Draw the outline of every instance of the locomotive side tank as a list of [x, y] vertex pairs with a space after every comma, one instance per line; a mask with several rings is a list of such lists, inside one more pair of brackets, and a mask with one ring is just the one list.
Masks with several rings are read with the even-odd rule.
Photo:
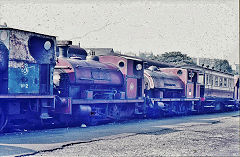
[[[55, 70], [56, 68], [54, 75], [54, 82], [56, 85], [60, 85], [61, 87], [65, 86], [65, 88], [60, 89], [60, 92], [66, 94], [60, 94], [63, 96], [67, 96], [71, 95], [74, 98], [80, 98], [81, 92], [84, 89], [91, 89], [97, 91], [98, 88], [103, 89], [116, 88], [120, 88], [123, 84], [123, 78], [122, 73], [117, 69], [119, 68], [112, 66], [114, 65], [103, 64], [99, 62], [91, 60], [87, 61], [88, 60], [78, 60], [69, 58], [59, 58], [56, 65]], [[64, 83], [64, 79], [69, 83], [65, 85], [64, 85], [60, 83]], [[63, 92], [70, 88], [69, 93]]]
[[118, 69], [118, 68], [112, 65], [108, 64], [103, 64], [99, 62], [92, 60], [82, 60], [59, 58], [56, 65], [55, 69], [62, 69], [64, 73], [67, 73], [69, 77], [70, 84], [77, 84], [75, 85], [82, 84], [86, 84], [84, 85], [91, 84], [106, 85], [117, 86], [121, 86], [123, 82], [122, 74], [121, 73]]
[[[123, 85], [123, 76], [121, 72], [118, 68], [113, 65], [109, 64], [104, 64], [94, 60], [82, 60], [78, 58], [67, 57], [68, 52], [61, 52], [56, 64], [55, 68], [54, 77], [54, 84], [59, 87], [57, 92], [62, 96], [67, 97], [71, 96], [73, 98], [86, 98], [90, 99], [97, 98], [105, 98], [101, 96], [101, 92], [107, 91], [110, 92], [114, 92], [111, 94], [116, 94], [116, 90]], [[66, 44], [59, 44], [59, 50], [64, 51], [62, 47], [66, 48]], [[84, 96], [84, 93], [91, 90], [93, 95]], [[102, 96], [107, 94], [102, 93]], [[61, 54], [65, 53], [65, 55]]]

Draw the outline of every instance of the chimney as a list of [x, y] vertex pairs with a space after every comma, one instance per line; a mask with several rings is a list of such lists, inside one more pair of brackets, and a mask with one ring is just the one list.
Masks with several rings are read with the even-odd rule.
[[59, 48], [59, 57], [62, 58], [66, 57], [67, 59], [68, 55], [68, 50], [70, 46], [68, 45], [72, 45], [72, 41], [62, 40], [61, 41], [57, 41], [57, 45]]

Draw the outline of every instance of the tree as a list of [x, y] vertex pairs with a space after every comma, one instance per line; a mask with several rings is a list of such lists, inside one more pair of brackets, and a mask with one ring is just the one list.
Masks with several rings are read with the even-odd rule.
[[140, 52], [139, 57], [153, 60], [167, 63], [178, 65], [191, 64], [195, 64], [192, 59], [192, 58], [186, 55], [187, 54], [183, 54], [180, 52], [165, 52], [164, 54], [158, 55], [153, 55], [153, 53], [141, 53]]
[[145, 52], [144, 54], [144, 52], [140, 52], [139, 55], [140, 58], [148, 59], [155, 60], [156, 58], [156, 57], [152, 52], [150, 53]]
[[165, 52], [164, 54], [160, 55], [158, 61], [165, 62], [177, 65], [191, 64], [195, 64], [192, 59], [192, 58], [186, 55], [187, 54], [182, 54], [182, 53], [178, 51], [179, 52]]
[[225, 59], [224, 60], [220, 59], [214, 59], [214, 68], [217, 70], [221, 71], [225, 71], [231, 73], [233, 72], [232, 68], [228, 61]]

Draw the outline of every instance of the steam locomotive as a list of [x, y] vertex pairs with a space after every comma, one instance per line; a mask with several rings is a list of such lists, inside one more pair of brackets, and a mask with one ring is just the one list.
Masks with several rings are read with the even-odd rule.
[[239, 77], [234, 78], [232, 74], [196, 66], [169, 67], [167, 64], [144, 60], [145, 59], [112, 53], [103, 55], [96, 55], [93, 50], [88, 57], [86, 50], [76, 46], [72, 45], [71, 41], [56, 41], [56, 37], [27, 31], [10, 28], [0, 28], [0, 80], [1, 84], [0, 93], [0, 131], [7, 127], [23, 126], [31, 124], [36, 125], [40, 125], [44, 123], [67, 124], [82, 124], [95, 125], [99, 123], [142, 117], [157, 118], [166, 115], [184, 115], [196, 112], [221, 111], [238, 109], [239, 105]]

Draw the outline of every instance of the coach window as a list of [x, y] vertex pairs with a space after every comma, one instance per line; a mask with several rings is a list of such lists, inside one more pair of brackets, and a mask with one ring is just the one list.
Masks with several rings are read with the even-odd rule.
[[221, 76], [219, 79], [219, 86], [222, 87], [223, 83], [223, 78]]
[[199, 74], [199, 83], [202, 85], [204, 85], [204, 75], [203, 74]]
[[213, 75], [210, 74], [209, 77], [209, 81], [210, 85], [213, 85]]
[[224, 78], [224, 87], [227, 87], [227, 78]]
[[215, 85], [217, 88], [218, 84], [218, 76], [215, 76]]
[[206, 80], [205, 81], [207, 86], [209, 83], [209, 76], [210, 75], [206, 74]]
[[232, 86], [232, 82], [231, 81], [233, 80], [229, 79], [228, 80], [228, 85], [230, 89]]
[[229, 79], [230, 82], [229, 87], [232, 88], [233, 86], [233, 80], [231, 79]]

